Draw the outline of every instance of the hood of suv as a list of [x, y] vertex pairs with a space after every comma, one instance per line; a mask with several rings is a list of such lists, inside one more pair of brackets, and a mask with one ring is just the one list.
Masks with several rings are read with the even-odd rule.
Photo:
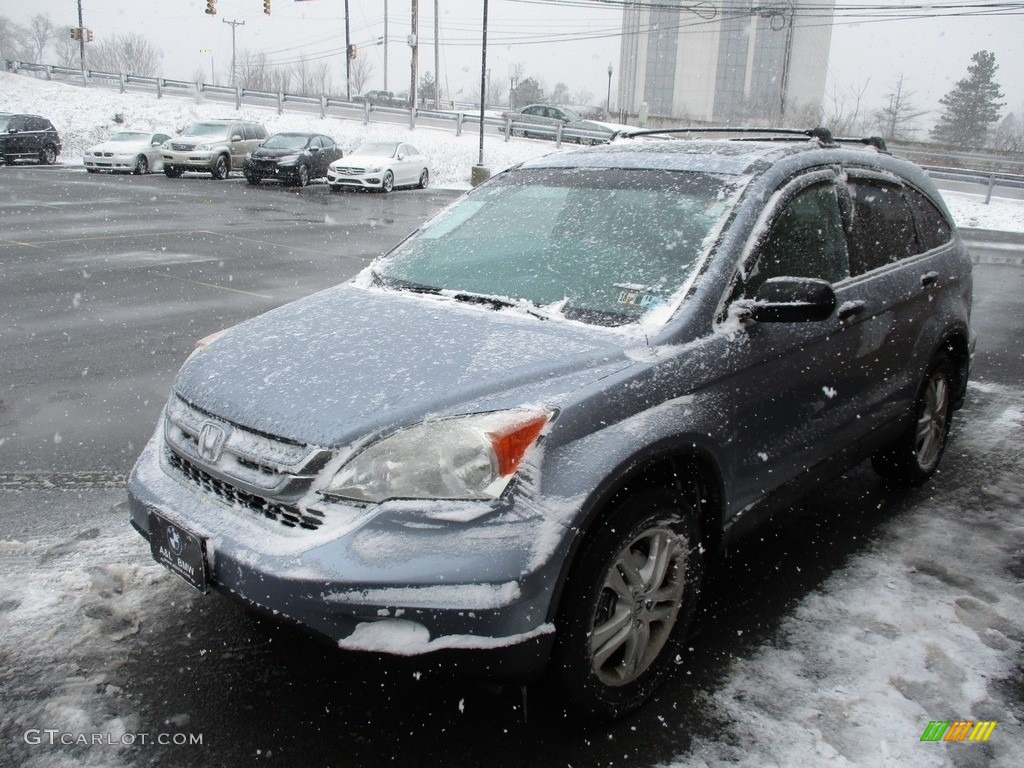
[[293, 149], [283, 149], [260, 147], [252, 150], [251, 157], [258, 159], [276, 159], [289, 156], [295, 156], [303, 154], [307, 151], [303, 148]]
[[[537, 393], [572, 373], [580, 376], [575, 385], [563, 382], [565, 388], [578, 386], [631, 364], [618, 337], [606, 331], [390, 290], [367, 289], [345, 284], [280, 308], [243, 323], [196, 352], [183, 367], [175, 383], [175, 393], [203, 410], [229, 421], [274, 436], [322, 446], [343, 445], [390, 425], [413, 423], [428, 415], [457, 414], [478, 408], [515, 406], [513, 391], [535, 384]], [[529, 397], [528, 389], [520, 391], [519, 397]]]

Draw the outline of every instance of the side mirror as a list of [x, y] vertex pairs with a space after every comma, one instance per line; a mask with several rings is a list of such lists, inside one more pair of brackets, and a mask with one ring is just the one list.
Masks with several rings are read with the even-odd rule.
[[759, 322], [798, 322], [821, 321], [831, 316], [836, 306], [836, 296], [831, 284], [822, 279], [810, 278], [777, 277], [768, 279], [760, 286], [751, 305], [750, 317]]
[[319, 152], [321, 148], [319, 147], [310, 147], [309, 150], [310, 152], [315, 153]]
[[9, 128], [8, 131], [9, 134], [15, 134], [19, 133], [19, 129], [15, 128]]
[[242, 136], [236, 134], [231, 137], [231, 142], [238, 142], [242, 141]]

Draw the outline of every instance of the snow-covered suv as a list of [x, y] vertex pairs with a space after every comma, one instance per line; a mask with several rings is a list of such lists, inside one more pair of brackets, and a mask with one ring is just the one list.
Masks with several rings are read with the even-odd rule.
[[414, 655], [446, 650], [480, 662], [494, 674], [534, 674], [543, 669], [571, 703], [594, 716], [615, 716], [640, 705], [667, 673], [686, 659], [682, 643], [700, 591], [704, 561], [804, 493], [868, 458], [891, 481], [919, 485], [936, 472], [954, 411], [964, 400], [971, 357], [971, 262], [936, 189], [921, 169], [886, 152], [881, 141], [842, 145], [821, 129], [796, 136], [777, 132], [766, 140], [653, 140], [642, 136], [528, 161], [477, 187], [351, 281], [267, 313], [203, 341], [179, 372], [159, 427], [128, 480], [132, 523], [149, 540], [155, 557], [203, 592], [210, 588], [331, 638], [343, 649]]
[[164, 166], [164, 173], [169, 177], [176, 178], [186, 171], [209, 172], [214, 179], [225, 179], [232, 169], [241, 169], [247, 154], [258, 147], [269, 136], [263, 124], [251, 121], [229, 120], [206, 120], [193, 124], [180, 136], [167, 141], [160, 147]]

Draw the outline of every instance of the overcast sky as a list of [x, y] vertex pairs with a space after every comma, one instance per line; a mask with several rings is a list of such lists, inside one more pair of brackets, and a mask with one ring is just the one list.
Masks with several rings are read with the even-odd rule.
[[[972, 53], [982, 49], [994, 51], [1007, 110], [1024, 115], [1024, 0], [1010, 0], [1001, 15], [979, 15], [983, 0], [941, 0], [920, 11], [893, 2], [892, 9], [853, 16], [850, 11], [838, 10], [833, 33], [826, 102], [836, 95], [851, 100], [862, 91], [868, 110], [883, 106], [901, 73], [915, 107], [935, 111], [920, 121], [922, 127], [932, 123], [941, 108], [937, 101], [966, 74]], [[266, 51], [273, 61], [291, 62], [303, 55], [316, 62], [328, 55], [335, 64], [335, 82], [343, 82], [344, 0], [272, 0], [272, 15], [263, 15], [263, 0], [217, 0], [217, 17], [204, 14], [207, 0], [82, 0], [86, 27], [94, 31], [97, 43], [109, 34], [135, 30], [144, 34], [164, 52], [164, 76], [190, 80], [197, 70], [210, 73], [212, 58], [219, 77], [226, 77], [231, 57], [231, 28], [224, 20], [245, 21], [236, 31], [238, 48]], [[549, 91], [561, 80], [574, 92], [584, 89], [592, 94], [591, 104], [603, 105], [608, 91], [608, 65], [613, 64], [612, 106], [616, 97], [621, 12], [612, 3], [581, 0], [489, 0], [488, 64], [494, 77], [508, 78], [510, 65], [520, 64]], [[385, 6], [388, 12], [388, 89], [406, 91], [410, 83], [410, 0], [349, 0], [351, 40], [374, 69], [368, 88], [383, 88], [384, 48], [375, 42], [384, 35]], [[440, 0], [441, 88], [466, 94], [480, 83], [481, 0]], [[61, 27], [77, 26], [76, 0], [36, 0], [31, 4], [0, 0], [0, 13], [22, 23], [35, 13], [46, 13]], [[434, 0], [420, 0], [419, 72], [434, 71]], [[841, 9], [880, 5], [876, 0], [838, 0]], [[718, 0], [702, 0], [705, 8]]]

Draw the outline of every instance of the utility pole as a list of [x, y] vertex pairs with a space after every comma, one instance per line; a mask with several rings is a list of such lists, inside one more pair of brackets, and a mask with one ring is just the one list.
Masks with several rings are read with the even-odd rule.
[[409, 103], [412, 109], [415, 110], [417, 106], [418, 53], [418, 31], [419, 25], [418, 0], [411, 0], [411, 33], [409, 39], [409, 44], [412, 50], [411, 57], [411, 83]]
[[435, 65], [434, 78], [434, 107], [435, 111], [440, 111], [440, 88], [439, 55], [439, 0], [434, 0], [434, 61]]
[[349, 1], [345, 0], [344, 6], [345, 22], [345, 37], [346, 83], [346, 101], [351, 101], [351, 48], [350, 35], [349, 12]]
[[82, 0], [78, 0], [77, 5], [80, 36], [79, 40], [80, 46], [80, 62], [81, 68], [84, 74], [86, 68], [85, 49], [85, 38], [83, 18]]
[[384, 0], [384, 37], [383, 41], [384, 51], [383, 78], [384, 81], [383, 88], [386, 92], [388, 89], [388, 0]]
[[236, 27], [245, 25], [245, 21], [229, 21], [225, 19], [223, 22], [232, 26], [232, 52], [231, 75], [231, 83], [232, 87], [236, 87], [236, 59], [235, 55], [236, 37], [235, 33]]

